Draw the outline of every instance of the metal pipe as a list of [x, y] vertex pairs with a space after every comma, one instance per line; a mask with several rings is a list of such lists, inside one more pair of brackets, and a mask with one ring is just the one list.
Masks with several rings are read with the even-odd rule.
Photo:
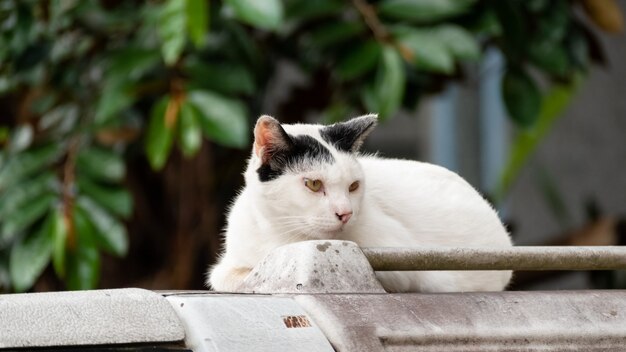
[[626, 246], [601, 246], [579, 247], [575, 246], [563, 247], [518, 246], [505, 248], [492, 247], [488, 248], [462, 247], [388, 248], [389, 247], [362, 248], [363, 252], [375, 271], [445, 270], [592, 270], [603, 270], [626, 269]]

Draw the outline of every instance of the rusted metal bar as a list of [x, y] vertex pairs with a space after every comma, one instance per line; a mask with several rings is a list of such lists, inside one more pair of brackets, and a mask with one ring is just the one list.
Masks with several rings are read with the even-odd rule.
[[626, 246], [552, 247], [528, 246], [518, 246], [506, 248], [475, 248], [471, 247], [459, 248], [449, 247], [399, 248], [363, 248], [362, 250], [375, 271], [445, 270], [603, 270], [626, 269]]

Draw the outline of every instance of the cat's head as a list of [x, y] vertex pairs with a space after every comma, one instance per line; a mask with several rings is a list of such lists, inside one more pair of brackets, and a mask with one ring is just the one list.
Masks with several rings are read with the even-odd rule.
[[261, 116], [255, 125], [253, 151], [246, 174], [247, 187], [255, 194], [256, 207], [271, 224], [277, 228], [278, 236], [298, 238], [324, 239], [335, 238], [358, 219], [366, 181], [356, 156], [366, 136], [370, 133], [377, 123], [377, 115], [365, 115], [348, 121], [327, 126], [299, 124], [291, 125], [282, 125], [274, 118], [267, 116]]

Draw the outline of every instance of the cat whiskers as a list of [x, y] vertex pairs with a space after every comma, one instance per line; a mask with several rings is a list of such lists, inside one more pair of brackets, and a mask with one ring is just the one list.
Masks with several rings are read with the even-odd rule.
[[296, 226], [300, 225], [304, 228], [318, 228], [316, 227], [322, 228], [331, 227], [337, 223], [328, 219], [319, 217], [317, 218], [305, 217], [300, 218], [286, 219], [281, 221], [277, 221], [274, 226], [281, 227], [285, 227]]
[[292, 225], [292, 226], [281, 232], [277, 234], [277, 235], [281, 237], [287, 242], [293, 242], [297, 241], [302, 240], [305, 233], [306, 233], [305, 228], [304, 226], [298, 226]]
[[336, 231], [339, 230], [337, 222], [325, 217], [314, 217], [303, 215], [295, 215], [293, 216], [284, 216], [274, 218], [274, 224], [279, 232], [276, 234], [283, 237], [285, 241], [290, 242], [313, 238], [323, 238]]
[[281, 238], [286, 241], [289, 242], [301, 241], [306, 239], [307, 238], [306, 234], [306, 230], [305, 230], [301, 228], [297, 228], [295, 229], [291, 229], [291, 230], [280, 233]]

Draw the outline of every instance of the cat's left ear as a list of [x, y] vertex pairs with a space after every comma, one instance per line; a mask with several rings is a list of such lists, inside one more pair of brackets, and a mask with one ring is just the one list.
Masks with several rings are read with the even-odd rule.
[[293, 143], [291, 139], [277, 120], [272, 117], [267, 115], [262, 115], [257, 121], [254, 130], [254, 135], [255, 139], [253, 147], [254, 154], [265, 164], [278, 153], [283, 152], [291, 148]]
[[378, 119], [376, 114], [369, 114], [354, 118], [353, 118], [345, 122], [338, 123], [322, 128], [320, 131], [321, 137], [329, 143], [334, 145], [338, 150], [348, 152], [358, 152], [365, 139], [377, 124]]

